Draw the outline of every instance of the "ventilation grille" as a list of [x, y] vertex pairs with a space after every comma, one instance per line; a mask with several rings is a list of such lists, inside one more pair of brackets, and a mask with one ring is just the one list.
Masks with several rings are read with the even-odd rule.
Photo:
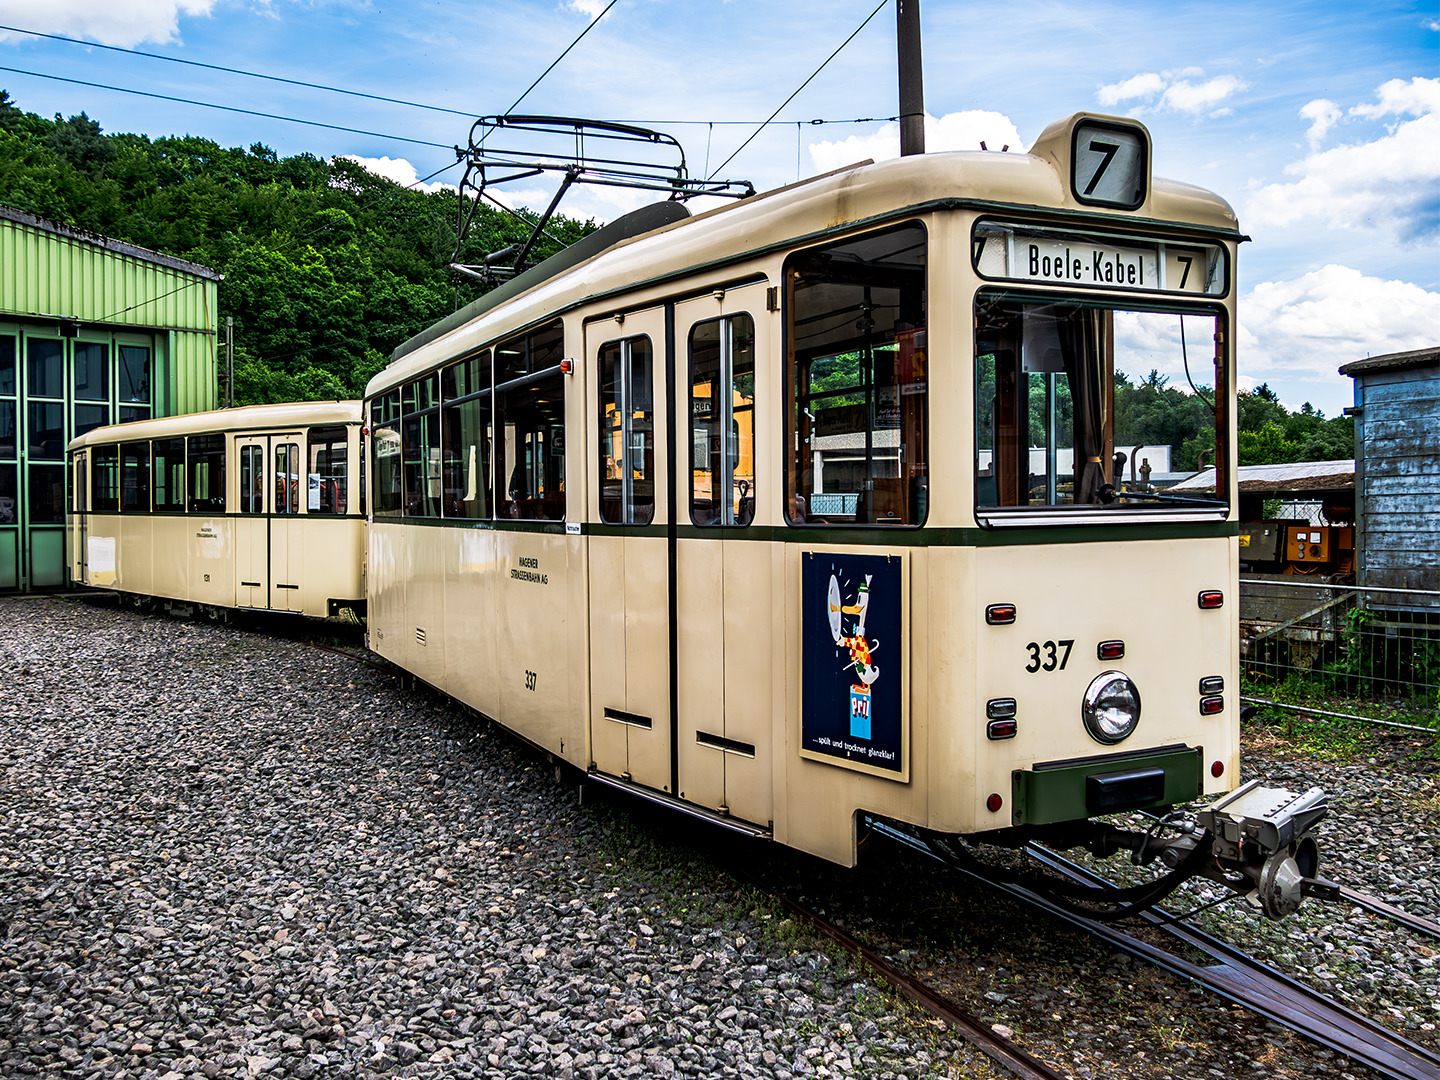
[[416, 641], [419, 645], [423, 646], [427, 645], [426, 632], [424, 628], [417, 627], [415, 630], [415, 635]]

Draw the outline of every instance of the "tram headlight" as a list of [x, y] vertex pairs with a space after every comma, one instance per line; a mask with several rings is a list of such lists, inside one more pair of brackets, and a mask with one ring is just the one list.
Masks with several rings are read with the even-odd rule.
[[1126, 675], [1117, 671], [1107, 671], [1096, 677], [1087, 689], [1082, 706], [1082, 715], [1087, 730], [1092, 737], [1104, 744], [1119, 743], [1133, 733], [1140, 717], [1141, 701], [1138, 689]]

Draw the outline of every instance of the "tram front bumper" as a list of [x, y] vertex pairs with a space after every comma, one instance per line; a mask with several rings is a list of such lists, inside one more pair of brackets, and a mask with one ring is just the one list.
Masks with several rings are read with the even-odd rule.
[[1201, 749], [1187, 746], [1173, 746], [1159, 749], [1036, 764], [1031, 768], [1012, 771], [1012, 819], [1014, 825], [1043, 825], [1089, 818], [1105, 814], [1167, 806], [1198, 799], [1203, 790]]

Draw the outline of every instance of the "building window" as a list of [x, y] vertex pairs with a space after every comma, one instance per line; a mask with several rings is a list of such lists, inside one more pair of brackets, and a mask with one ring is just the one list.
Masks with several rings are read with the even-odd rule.
[[755, 339], [753, 319], [747, 313], [698, 323], [690, 333], [691, 519], [696, 525], [749, 526], [755, 513]]
[[794, 254], [786, 262], [789, 363], [787, 373], [788, 517], [794, 525], [919, 525], [928, 513], [928, 397], [926, 319], [926, 232], [919, 224], [913, 224]]
[[27, 373], [27, 392], [30, 397], [64, 399], [63, 341], [57, 339], [27, 338], [26, 345]]
[[74, 396], [77, 400], [103, 402], [108, 403], [110, 397], [109, 390], [110, 359], [109, 348], [107, 344], [88, 342], [76, 342], [73, 347]]
[[58, 460], [63, 457], [65, 444], [64, 431], [64, 405], [60, 403], [31, 402], [27, 405], [29, 422], [27, 445], [27, 456], [32, 459]]
[[655, 498], [653, 352], [649, 337], [641, 336], [603, 344], [599, 352], [600, 451], [599, 455], [600, 513], [602, 521], [614, 524], [649, 524], [653, 518]]
[[152, 401], [151, 390], [151, 351], [148, 347], [122, 344], [119, 348], [118, 395], [119, 409], [118, 418], [121, 423], [148, 418], [151, 414]]
[[64, 478], [65, 466], [61, 464], [31, 464], [29, 468], [28, 510], [30, 524], [62, 524], [64, 520], [65, 505]]

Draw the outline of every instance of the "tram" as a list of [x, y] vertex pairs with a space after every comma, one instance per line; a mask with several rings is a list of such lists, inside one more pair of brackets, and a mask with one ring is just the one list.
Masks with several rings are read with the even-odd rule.
[[[369, 440], [368, 639], [373, 650], [604, 784], [705, 819], [851, 865], [864, 820], [931, 836], [1078, 843], [1223, 876], [1278, 916], [1296, 906], [1317, 858], [1309, 830], [1324, 813], [1324, 797], [1247, 786], [1169, 839], [1094, 821], [1109, 814], [1163, 808], [1234, 788], [1240, 781], [1234, 399], [1237, 218], [1214, 193], [1152, 176], [1150, 133], [1137, 121], [1080, 112], [1049, 126], [1027, 153], [935, 153], [849, 167], [691, 217], [677, 201], [649, 207], [593, 236], [583, 254], [541, 264], [399, 348], [365, 391]], [[1214, 495], [1168, 496], [1133, 480], [1123, 448], [1136, 442], [1115, 406], [1118, 381], [1183, 366], [1211, 397], [1218, 482]]]
[[319, 618], [364, 615], [365, 529], [363, 479], [360, 405], [359, 401], [254, 406], [94, 428], [73, 440], [68, 447], [71, 483], [66, 548], [71, 582], [161, 602], [176, 612], [218, 614], [234, 608], [286, 612]]

